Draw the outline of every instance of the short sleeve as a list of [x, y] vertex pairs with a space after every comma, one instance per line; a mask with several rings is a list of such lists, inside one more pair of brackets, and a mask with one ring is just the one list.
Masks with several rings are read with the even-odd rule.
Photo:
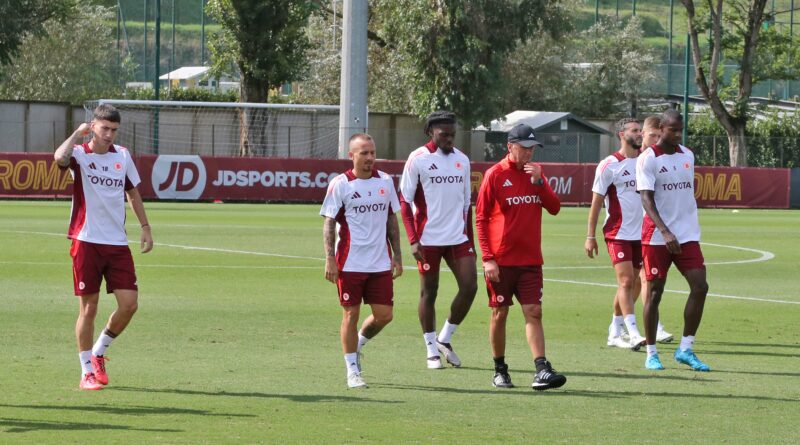
[[343, 205], [342, 192], [341, 193], [344, 175], [339, 175], [332, 180], [329, 185], [320, 211], [320, 215], [326, 217], [333, 218], [335, 219]]
[[129, 190], [139, 185], [141, 181], [136, 167], [133, 159], [130, 155], [126, 149], [126, 178], [125, 191]]
[[612, 162], [612, 159], [606, 158], [597, 166], [593, 183], [592, 190], [595, 194], [606, 196], [609, 187], [612, 183], [613, 179], [613, 173], [612, 169], [608, 168]]
[[636, 180], [637, 184], [637, 191], [642, 191], [644, 190], [655, 191], [655, 158], [650, 148], [649, 150], [638, 157], [637, 164]]
[[394, 184], [391, 178], [389, 178], [388, 183], [389, 187], [387, 188], [390, 190], [389, 195], [389, 202], [392, 213], [396, 213], [400, 211], [400, 204], [397, 193], [394, 187]]

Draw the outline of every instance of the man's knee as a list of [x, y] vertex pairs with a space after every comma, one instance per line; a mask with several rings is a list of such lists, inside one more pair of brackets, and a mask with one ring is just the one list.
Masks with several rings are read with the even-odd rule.
[[510, 309], [506, 306], [500, 306], [502, 307], [498, 307], [492, 308], [492, 317], [493, 321], [500, 321], [504, 322], [507, 318], [508, 314], [508, 309]]
[[690, 283], [690, 291], [692, 295], [700, 297], [704, 297], [707, 295], [709, 288], [708, 284], [706, 280], [698, 280], [695, 282]]
[[383, 326], [389, 324], [393, 319], [393, 312], [391, 311], [386, 311], [388, 312], [373, 313], [373, 315], [377, 323]]
[[542, 320], [542, 309], [540, 304], [532, 304], [530, 305], [525, 305], [522, 307], [523, 313], [526, 319], [535, 320]]
[[629, 292], [633, 290], [636, 282], [636, 276], [632, 274], [630, 275], [623, 275], [619, 277], [619, 287]]

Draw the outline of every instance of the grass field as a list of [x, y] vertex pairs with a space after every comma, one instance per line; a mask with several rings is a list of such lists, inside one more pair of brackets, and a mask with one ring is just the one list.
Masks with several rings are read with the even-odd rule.
[[[71, 292], [71, 271], [65, 234], [69, 202], [0, 201], [0, 349], [3, 355], [0, 370], [0, 443], [184, 443], [619, 443], [798, 443], [800, 439], [800, 293], [796, 290], [800, 259], [800, 211], [704, 210], [700, 213], [711, 294], [694, 349], [712, 368], [712, 373], [697, 373], [671, 360], [676, 344], [659, 346], [667, 370], [656, 374], [643, 369], [645, 355], [604, 346], [615, 282], [606, 256], [590, 261], [582, 252], [586, 208], [565, 208], [559, 216], [544, 218], [545, 327], [549, 360], [570, 379], [563, 389], [539, 393], [531, 391], [532, 365], [518, 308], [511, 311], [507, 357], [517, 389], [496, 391], [490, 384], [493, 371], [487, 336], [489, 311], [482, 286], [471, 313], [452, 339], [465, 367], [428, 371], [416, 313], [418, 279], [404, 240], [406, 272], [395, 284], [395, 321], [365, 348], [364, 375], [371, 388], [359, 391], [347, 390], [338, 334], [340, 312], [334, 286], [323, 280], [321, 221], [316, 205], [148, 203], [157, 248], [146, 256], [135, 253], [140, 287], [140, 309], [129, 328], [109, 349], [111, 385], [99, 392], [77, 391], [80, 370], [72, 334], [78, 304]], [[662, 320], [669, 330], [680, 335], [685, 283], [673, 270], [662, 307]], [[453, 277], [443, 274], [438, 309], [440, 326], [454, 291]], [[114, 309], [113, 298], [102, 297], [99, 320]], [[140, 232], [131, 224], [130, 239], [137, 240]]]

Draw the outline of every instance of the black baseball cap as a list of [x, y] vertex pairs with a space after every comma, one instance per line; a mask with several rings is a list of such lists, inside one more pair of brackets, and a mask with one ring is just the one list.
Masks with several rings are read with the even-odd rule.
[[517, 124], [509, 131], [507, 140], [510, 142], [517, 143], [526, 148], [530, 148], [536, 145], [543, 147], [543, 144], [536, 139], [533, 130], [529, 125], [523, 124]]

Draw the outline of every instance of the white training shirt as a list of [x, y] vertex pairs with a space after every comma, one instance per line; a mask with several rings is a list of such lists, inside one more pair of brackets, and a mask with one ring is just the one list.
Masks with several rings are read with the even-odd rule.
[[371, 179], [358, 179], [352, 170], [348, 171], [335, 177], [330, 183], [320, 212], [321, 216], [335, 219], [338, 227], [338, 241], [336, 249], [336, 256], [340, 270], [351, 272], [381, 272], [391, 270], [390, 248], [386, 230], [388, 215], [399, 211], [400, 205], [392, 178], [382, 171], [374, 170]]
[[[654, 191], [655, 206], [664, 223], [681, 244], [694, 241], [700, 241], [700, 229], [694, 190], [694, 154], [687, 148], [680, 145], [674, 154], [666, 154], [654, 146], [647, 149], [638, 157], [637, 170], [637, 189]], [[649, 216], [645, 215], [642, 230], [642, 243], [646, 245], [665, 245], [664, 239]]]
[[627, 158], [619, 152], [615, 152], [599, 163], [596, 169], [592, 191], [597, 194], [605, 196], [606, 217], [603, 227], [604, 238], [608, 240], [622, 240], [639, 241], [641, 237], [641, 230], [643, 218], [643, 212], [640, 196], [636, 189], [636, 168], [637, 158]]
[[415, 228], [421, 244], [425, 246], [447, 246], [458, 245], [468, 241], [466, 224], [471, 202], [470, 161], [462, 152], [455, 148], [449, 155], [430, 143], [413, 151], [406, 162], [400, 182], [400, 195], [405, 202], [411, 205], [414, 213]]
[[111, 245], [127, 245], [128, 241], [125, 226], [126, 213], [125, 206], [125, 191], [132, 189], [140, 183], [140, 177], [128, 150], [122, 146], [112, 145], [106, 154], [94, 154], [87, 144], [74, 146], [69, 168], [74, 182], [71, 216], [68, 234], [68, 238], [93, 243]]

